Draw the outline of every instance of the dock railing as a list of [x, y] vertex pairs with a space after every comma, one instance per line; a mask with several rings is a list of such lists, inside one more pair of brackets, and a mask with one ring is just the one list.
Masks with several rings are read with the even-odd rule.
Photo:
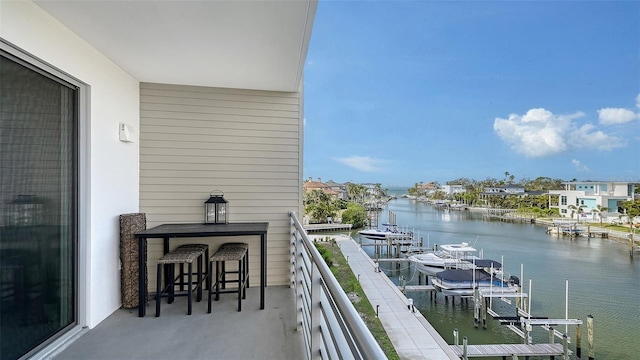
[[298, 330], [303, 332], [307, 359], [386, 359], [386, 356], [344, 292], [322, 257], [308, 236], [294, 212], [290, 212], [291, 222], [291, 286], [295, 289], [296, 299], [297, 324]]

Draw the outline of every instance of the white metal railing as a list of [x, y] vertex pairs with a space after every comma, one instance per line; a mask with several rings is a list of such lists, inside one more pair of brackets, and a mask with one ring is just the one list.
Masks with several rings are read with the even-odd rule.
[[295, 289], [296, 299], [297, 324], [298, 330], [303, 332], [307, 359], [386, 359], [385, 354], [353, 306], [310, 239], [294, 212], [290, 212], [291, 222], [291, 286]]

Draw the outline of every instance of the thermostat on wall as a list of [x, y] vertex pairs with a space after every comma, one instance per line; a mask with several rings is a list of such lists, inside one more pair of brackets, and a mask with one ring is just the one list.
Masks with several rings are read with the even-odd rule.
[[123, 142], [134, 142], [135, 134], [133, 126], [130, 125], [125, 123], [120, 123], [119, 126], [119, 140]]

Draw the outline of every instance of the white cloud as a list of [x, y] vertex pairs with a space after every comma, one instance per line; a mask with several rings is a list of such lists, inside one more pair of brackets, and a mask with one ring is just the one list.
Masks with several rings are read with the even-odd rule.
[[604, 108], [597, 111], [599, 115], [599, 123], [603, 125], [624, 124], [632, 121], [639, 118], [639, 114], [637, 114], [629, 109], [619, 108]]
[[595, 126], [591, 124], [586, 124], [567, 134], [567, 143], [574, 149], [586, 149], [609, 150], [615, 148], [624, 146], [625, 144], [623, 140], [606, 134], [599, 130], [594, 130]]
[[344, 158], [335, 158], [333, 159], [343, 164], [358, 170], [366, 172], [379, 172], [382, 170], [381, 165], [387, 161], [384, 160], [363, 156], [352, 155], [352, 156]]
[[508, 119], [496, 118], [494, 122], [494, 132], [515, 151], [531, 158], [549, 156], [572, 150], [587, 149], [608, 150], [626, 145], [622, 139], [609, 135], [598, 129], [592, 124], [586, 124], [579, 127], [574, 120], [585, 116], [582, 112], [566, 115], [556, 115], [545, 109], [540, 108], [536, 109], [530, 109], [525, 115], [511, 114]]
[[569, 149], [568, 145], [566, 141], [566, 136], [574, 127], [572, 123], [573, 119], [584, 116], [583, 112], [569, 115], [556, 115], [545, 109], [539, 108], [537, 109], [531, 109], [524, 115], [510, 114], [508, 119], [496, 118], [494, 122], [494, 130], [500, 138], [508, 144], [517, 152], [529, 157], [543, 157], [563, 152]]
[[577, 170], [583, 172], [589, 172], [590, 170], [586, 165], [582, 164], [579, 160], [574, 159], [573, 158], [572, 163]]

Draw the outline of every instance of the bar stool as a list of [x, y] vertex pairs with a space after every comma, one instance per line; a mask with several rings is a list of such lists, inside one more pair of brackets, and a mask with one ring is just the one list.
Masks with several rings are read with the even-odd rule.
[[[213, 274], [213, 264], [215, 261], [216, 267], [216, 279], [215, 284], [212, 284], [212, 277], [210, 277], [208, 296], [208, 313], [211, 313], [212, 305], [212, 298], [215, 286], [215, 300], [218, 301], [221, 293], [238, 293], [238, 311], [241, 311], [241, 301], [246, 298], [246, 289], [248, 274], [247, 249], [242, 246], [230, 246], [222, 246], [213, 254], [209, 260], [209, 274]], [[224, 264], [228, 261], [238, 261], [238, 270], [228, 271]], [[236, 289], [221, 290], [220, 287], [225, 288], [226, 283], [237, 283], [238, 285]], [[235, 274], [238, 278], [230, 279], [226, 276], [230, 274]]]
[[[246, 287], [248, 288], [250, 287], [249, 282], [249, 267], [248, 263], [249, 259], [249, 245], [248, 243], [238, 242], [228, 242], [222, 244], [219, 249], [238, 248], [246, 249], [245, 262], [246, 262], [244, 267], [245, 271], [244, 276], [246, 280]], [[222, 282], [222, 286], [223, 290], [225, 288], [225, 284], [223, 283]]]
[[[198, 269], [204, 272], [201, 278], [205, 285], [205, 289], [208, 289], [208, 270], [207, 272], [208, 266], [205, 265], [205, 259], [209, 259], [209, 246], [206, 244], [189, 244], [181, 245], [173, 251], [197, 251], [201, 253], [201, 255], [198, 259]], [[182, 280], [186, 274], [184, 271], [184, 264], [180, 264], [180, 276]], [[202, 295], [201, 288], [199, 288], [197, 301], [201, 301]], [[182, 281], [180, 289], [181, 291], [184, 290], [183, 286], [187, 282]]]
[[[200, 265], [198, 270], [194, 273], [197, 274], [196, 288], [201, 298], [202, 270], [202, 263], [198, 260], [202, 258], [202, 252], [198, 250], [189, 251], [186, 249], [183, 250], [170, 252], [161, 257], [158, 261], [157, 266], [156, 317], [160, 317], [161, 303], [161, 298], [168, 298], [168, 303], [172, 303], [175, 296], [187, 296], [188, 308], [187, 314], [191, 316], [192, 310], [192, 294], [194, 289], [193, 274], [193, 262], [196, 261]], [[176, 294], [175, 290], [175, 286], [179, 285], [184, 286], [183, 276], [175, 277], [175, 264], [188, 264], [187, 275], [187, 282], [188, 286], [186, 292], [182, 291]], [[169, 265], [167, 279], [167, 284], [163, 289], [162, 284], [163, 265]]]

